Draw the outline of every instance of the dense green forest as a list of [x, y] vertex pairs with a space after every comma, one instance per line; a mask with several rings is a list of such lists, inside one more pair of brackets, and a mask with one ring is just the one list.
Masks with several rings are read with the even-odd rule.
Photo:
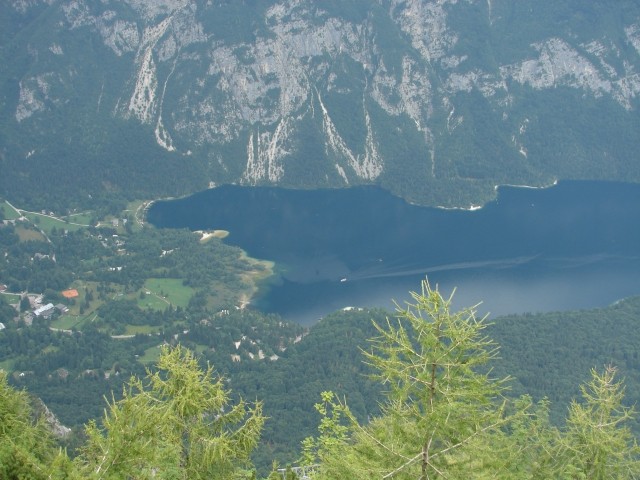
[[[507, 393], [512, 380], [491, 369], [498, 355], [498, 345], [488, 336], [487, 325], [471, 308], [451, 311], [451, 300], [424, 282], [422, 290], [413, 294], [413, 301], [387, 319], [372, 322], [375, 332], [361, 352], [371, 380], [381, 390], [379, 410], [360, 419], [351, 409], [349, 397], [323, 389], [315, 402], [317, 433], [306, 438], [296, 449], [307, 479], [429, 478], [630, 479], [640, 476], [640, 452], [630, 428], [636, 410], [625, 405], [625, 387], [613, 365], [593, 368], [568, 406], [561, 427], [549, 421], [549, 400], [536, 401], [529, 395], [514, 396]], [[8, 385], [6, 373], [0, 371], [0, 467], [3, 478], [217, 478], [256, 479], [256, 472], [248, 455], [257, 445], [266, 419], [263, 402], [246, 403], [242, 398], [231, 399], [227, 384], [209, 365], [204, 367], [193, 352], [182, 347], [163, 347], [155, 367], [127, 380], [120, 399], [111, 399], [100, 423], [88, 422], [74, 459], [56, 447], [44, 417], [35, 418], [27, 394]], [[279, 469], [274, 465], [268, 479], [297, 477], [294, 469]]]
[[[314, 430], [320, 418], [313, 408], [323, 390], [331, 390], [346, 398], [355, 417], [363, 420], [379, 412], [378, 403], [382, 398], [381, 387], [367, 376], [372, 371], [363, 361], [360, 349], [369, 347], [368, 339], [376, 334], [372, 321], [382, 324], [391, 313], [380, 310], [339, 311], [321, 320], [297, 343], [291, 343], [275, 362], [258, 362], [251, 359], [249, 350], [236, 350], [234, 343], [224, 339], [239, 339], [248, 334], [265, 340], [277, 350], [283, 330], [288, 333], [284, 337], [296, 335], [296, 326], [285, 327], [280, 319], [249, 311], [233, 313], [217, 318], [214, 328], [200, 323], [187, 334], [179, 336], [179, 341], [198, 352], [226, 376], [233, 395], [262, 400], [266, 417], [261, 443], [253, 453], [254, 462], [264, 470], [277, 458], [282, 465], [295, 462], [301, 441]], [[485, 331], [501, 345], [500, 356], [490, 363], [497, 376], [513, 375], [506, 396], [516, 396], [527, 393], [536, 401], [549, 398], [549, 415], [554, 424], [562, 425], [570, 400], [580, 395], [579, 384], [588, 380], [591, 368], [615, 365], [627, 388], [625, 405], [636, 403], [640, 397], [637, 361], [639, 344], [637, 320], [640, 316], [640, 298], [632, 298], [603, 309], [494, 318]], [[112, 389], [119, 399], [121, 384], [132, 374], [143, 375], [145, 352], [158, 352], [157, 338], [140, 334], [130, 339], [114, 339], [96, 329], [87, 328], [73, 335], [53, 332], [43, 323], [35, 322], [28, 330], [8, 322], [7, 329], [0, 333], [5, 347], [3, 358], [15, 358], [13, 372], [31, 372], [22, 377], [14, 373], [11, 382], [40, 396], [65, 424], [78, 428], [83, 423], [102, 414], [105, 396], [110, 397]], [[638, 432], [637, 421], [628, 423], [634, 432]], [[231, 356], [240, 353], [242, 362], [234, 362]], [[168, 343], [176, 343], [172, 334], [165, 337]]]

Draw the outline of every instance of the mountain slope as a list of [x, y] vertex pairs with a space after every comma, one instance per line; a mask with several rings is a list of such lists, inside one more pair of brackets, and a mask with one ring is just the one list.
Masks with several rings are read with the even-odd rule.
[[[595, 178], [640, 180], [640, 168], [630, 152], [636, 144], [640, 79], [640, 6], [632, 1], [585, 3], [577, 0], [512, 2], [491, 0], [397, 0], [322, 2], [303, 0], [268, 1], [114, 0], [12, 0], [1, 25], [0, 58], [6, 67], [0, 74], [0, 194], [42, 206], [46, 202], [63, 208], [107, 196], [151, 196], [183, 194], [219, 183], [276, 184], [291, 187], [343, 186], [375, 182], [416, 203], [466, 206], [488, 200], [495, 184], [511, 183], [543, 185], [559, 178]], [[47, 186], [56, 177], [56, 189]]]

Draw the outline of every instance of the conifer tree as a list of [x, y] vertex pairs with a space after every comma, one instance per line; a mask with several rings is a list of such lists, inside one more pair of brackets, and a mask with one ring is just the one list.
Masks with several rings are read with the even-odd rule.
[[216, 479], [225, 480], [251, 478], [251, 473], [244, 468], [250, 466], [249, 455], [257, 443], [264, 420], [261, 403], [249, 408], [244, 401], [229, 407], [229, 392], [225, 390], [222, 379], [215, 379], [212, 367], [201, 369], [195, 357], [189, 350], [179, 347], [172, 349], [164, 347], [154, 373], [149, 372], [145, 380], [132, 378], [124, 391], [123, 399], [110, 404], [101, 429], [94, 421], [86, 429], [88, 441], [77, 461], [80, 470], [85, 478], [114, 479]]
[[566, 430], [560, 442], [557, 457], [560, 463], [559, 470], [563, 470], [568, 478], [581, 478], [597, 480], [616, 480], [640, 478], [640, 449], [628, 425], [629, 421], [635, 417], [635, 408], [623, 406], [624, 390], [622, 383], [615, 380], [616, 369], [608, 365], [602, 373], [592, 370], [592, 379], [585, 385], [581, 386], [582, 401], [574, 400], [570, 406]]
[[[344, 403], [335, 399], [330, 402], [328, 429], [316, 440], [307, 440], [306, 449], [311, 452], [315, 448], [322, 465], [320, 478], [383, 479], [433, 479], [452, 471], [479, 470], [488, 462], [486, 449], [477, 446], [507, 422], [502, 395], [505, 381], [492, 379], [485, 364], [497, 354], [496, 345], [483, 334], [484, 319], [478, 319], [474, 308], [467, 308], [455, 313], [451, 312], [451, 296], [447, 300], [424, 280], [421, 293], [412, 293], [414, 303], [398, 309], [397, 316], [383, 327], [376, 324], [379, 336], [373, 339], [371, 350], [364, 352], [366, 361], [376, 370], [375, 376], [387, 390], [387, 400], [381, 409], [381, 415], [365, 426], [359, 425]], [[346, 425], [350, 428], [348, 435], [341, 429]], [[337, 416], [349, 419], [348, 423], [341, 422]]]
[[450, 311], [452, 297], [445, 299], [425, 281], [421, 293], [411, 293], [415, 302], [398, 311], [397, 317], [383, 327], [376, 325], [379, 336], [373, 339], [371, 350], [364, 352], [366, 360], [376, 371], [375, 377], [386, 387], [386, 401], [381, 407], [381, 415], [360, 426], [344, 400], [327, 391], [316, 408], [322, 417], [317, 438], [308, 438], [303, 443], [303, 464], [319, 463], [314, 479], [388, 479], [403, 480], [452, 479], [605, 480], [640, 479], [640, 450], [627, 422], [634, 418], [634, 409], [623, 405], [624, 389], [621, 383], [615, 381], [615, 369], [609, 367], [601, 374], [593, 370], [591, 381], [581, 387], [583, 399], [572, 402], [565, 427], [561, 429], [550, 424], [548, 401], [544, 399], [535, 405], [527, 395], [509, 402], [503, 396], [506, 379], [492, 379], [487, 363], [497, 354], [496, 345], [481, 333], [487, 324], [476, 318], [474, 308], [467, 308], [455, 313]]
[[6, 373], [0, 369], [0, 479], [31, 479], [68, 478], [64, 472], [69, 463], [65, 454], [57, 451], [54, 447], [50, 432], [42, 418], [33, 419], [33, 411], [27, 393], [10, 387]]

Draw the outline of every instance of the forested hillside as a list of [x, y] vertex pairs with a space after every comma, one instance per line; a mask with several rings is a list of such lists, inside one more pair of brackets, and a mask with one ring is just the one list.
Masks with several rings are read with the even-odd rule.
[[558, 179], [613, 179], [640, 182], [640, 168], [636, 157], [640, 60], [640, 8], [636, 1], [592, 2], [569, 0], [484, 1], [358, 0], [319, 3], [308, 0], [264, 0], [249, 2], [174, 0], [112, 0], [95, 3], [84, 0], [8, 0], [0, 20], [0, 184], [0, 194], [26, 207], [65, 213], [75, 207], [95, 208], [126, 200], [182, 195], [225, 183], [311, 188], [377, 184], [414, 203], [465, 207], [482, 204], [495, 195], [496, 184], [547, 185]]
[[[362, 353], [372, 380], [382, 392], [378, 411], [359, 419], [350, 406], [349, 397], [323, 389], [314, 406], [319, 416], [317, 434], [306, 438], [298, 448], [300, 464], [307, 478], [328, 479], [529, 478], [533, 479], [566, 478], [628, 479], [640, 476], [640, 452], [629, 427], [637, 412], [626, 405], [625, 390], [616, 368], [611, 365], [592, 369], [580, 388], [580, 394], [568, 404], [561, 427], [549, 422], [548, 400], [535, 401], [529, 394], [516, 397], [508, 391], [511, 381], [491, 368], [498, 355], [497, 345], [487, 334], [487, 324], [470, 309], [451, 311], [451, 301], [425, 283], [412, 301], [391, 317], [374, 322], [375, 333]], [[247, 403], [241, 399], [231, 401], [226, 384], [210, 367], [201, 367], [193, 353], [181, 347], [163, 347], [156, 366], [142, 377], [129, 379], [120, 400], [112, 399], [100, 425], [90, 421], [74, 460], [55, 448], [45, 419], [35, 420], [27, 396], [8, 385], [6, 372], [0, 372], [0, 473], [6, 478], [175, 478], [256, 479], [256, 472], [247, 456], [256, 446], [265, 421], [263, 402]], [[294, 471], [274, 468], [268, 479], [298, 478]], [[351, 356], [338, 349], [338, 357], [346, 364]], [[357, 335], [358, 329], [342, 329]], [[627, 304], [620, 309], [629, 314]]]
[[[592, 368], [602, 369], [607, 365], [615, 366], [626, 387], [625, 406], [640, 403], [640, 369], [638, 364], [640, 337], [638, 326], [640, 319], [640, 297], [633, 297], [603, 309], [508, 316], [488, 319], [486, 332], [500, 347], [498, 354], [491, 362], [492, 375], [496, 377], [512, 376], [506, 396], [513, 397], [528, 394], [535, 401], [549, 399], [549, 414], [553, 424], [563, 424], [570, 401], [580, 395], [580, 385], [590, 378]], [[391, 312], [365, 310], [338, 312], [323, 319], [315, 325], [301, 342], [292, 347], [278, 364], [266, 369], [234, 376], [234, 387], [263, 399], [268, 413], [271, 405], [277, 406], [273, 419], [265, 424], [265, 434], [269, 440], [266, 445], [268, 455], [292, 462], [295, 458], [287, 454], [306, 436], [314, 414], [309, 413], [323, 390], [332, 390], [341, 397], [345, 397], [354, 415], [361, 420], [377, 412], [383, 388], [366, 376], [371, 373], [360, 351], [370, 349], [369, 339], [377, 334], [372, 322], [383, 323], [385, 318], [393, 316]], [[640, 422], [636, 419], [629, 424], [636, 435], [640, 432]], [[263, 459], [260, 447], [256, 458]]]

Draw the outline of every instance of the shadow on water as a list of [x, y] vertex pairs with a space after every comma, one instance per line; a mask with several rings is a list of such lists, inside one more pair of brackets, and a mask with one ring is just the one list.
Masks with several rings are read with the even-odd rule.
[[348, 306], [378, 306], [393, 308], [392, 298], [402, 304], [425, 276], [447, 293], [457, 286], [456, 301], [461, 307], [483, 301], [479, 311], [495, 314], [603, 306], [625, 296], [640, 293], [640, 185], [604, 182], [562, 182], [549, 189], [500, 188], [498, 199], [478, 211], [454, 211], [414, 206], [376, 187], [308, 191], [227, 186], [201, 192], [185, 199], [155, 202], [147, 217], [157, 227], [230, 230], [231, 234], [225, 241], [239, 246], [255, 257], [277, 261], [279, 275], [267, 281], [253, 305], [306, 324], [329, 312]]

